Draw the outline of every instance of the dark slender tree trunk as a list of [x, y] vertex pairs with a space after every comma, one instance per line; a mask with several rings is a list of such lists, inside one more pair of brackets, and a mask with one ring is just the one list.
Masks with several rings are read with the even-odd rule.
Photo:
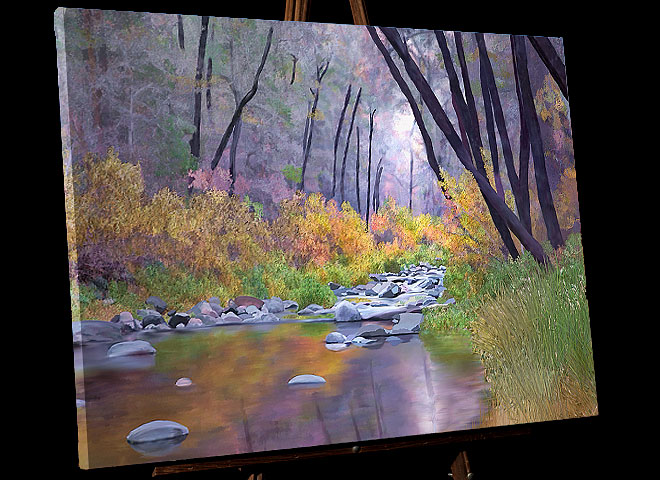
[[366, 204], [366, 221], [367, 231], [369, 231], [370, 209], [372, 201], [371, 200], [371, 167], [372, 145], [372, 141], [374, 121], [374, 117], [376, 110], [375, 108], [370, 114], [370, 122], [369, 141], [368, 156], [367, 187], [367, 193], [365, 202]]
[[512, 34], [510, 38], [517, 99], [518, 99], [520, 126], [520, 135], [518, 187], [518, 194], [516, 198], [520, 200], [516, 204], [521, 221], [530, 234], [532, 235], [529, 188], [528, 184], [529, 170], [529, 160], [530, 150], [529, 137], [526, 123], [524, 117], [523, 107], [519, 84], [519, 78], [517, 64], [514, 52], [514, 37]]
[[183, 22], [182, 15], [177, 15], [178, 38], [178, 43], [181, 50], [185, 50], [184, 33]]
[[528, 128], [538, 196], [549, 240], [554, 249], [561, 247], [564, 243], [558, 221], [547, 174], [540, 127], [536, 113], [533, 96], [529, 79], [525, 41], [525, 37], [514, 36], [514, 54], [516, 58], [524, 118]]
[[[413, 114], [414, 119], [418, 126], [424, 143], [427, 159], [429, 164], [439, 180], [443, 183], [444, 182], [434, 151], [432, 140], [425, 126], [420, 109], [416, 102], [412, 92], [403, 78], [398, 68], [380, 39], [374, 27], [367, 25], [367, 29], [374, 42], [384, 58], [395, 81], [406, 98]], [[450, 198], [444, 187], [441, 188], [446, 198]]]
[[410, 154], [410, 158], [409, 179], [409, 204], [408, 208], [412, 214], [413, 190], [413, 153], [411, 149]]
[[[529, 144], [526, 132], [526, 125], [522, 121], [520, 133], [521, 156], [519, 164], [520, 174], [524, 176], [524, 180], [516, 174], [511, 146], [504, 117], [503, 111], [492, 68], [487, 52], [483, 34], [477, 33], [475, 36], [479, 50], [480, 68], [485, 73], [485, 83], [490, 93], [495, 118], [510, 185], [513, 192], [519, 219], [531, 235], [531, 225], [528, 184], [527, 186]], [[519, 105], [521, 109], [520, 97], [517, 85], [518, 85], [517, 74], [514, 60], [514, 74], [516, 78], [516, 91]], [[527, 154], [523, 155], [526, 150]]]
[[202, 82], [204, 66], [204, 62], [209, 20], [209, 16], [203, 16], [201, 20], [201, 29], [194, 88], [194, 124], [195, 130], [190, 141], [191, 153], [196, 158], [200, 158], [201, 138], [201, 114], [202, 92]]
[[486, 128], [489, 145], [489, 149], [493, 168], [493, 174], [496, 191], [501, 198], [504, 199], [504, 191], [500, 174], [498, 150], [495, 129], [493, 114], [493, 107], [489, 88], [485, 70], [483, 66], [484, 59], [481, 50], [479, 55], [480, 63], [480, 78], [482, 94], [484, 105], [486, 121]]
[[434, 93], [419, 70], [416, 64], [401, 45], [401, 41], [396, 29], [381, 27], [381, 29], [403, 61], [409, 77], [421, 94], [426, 105], [434, 120], [445, 136], [456, 153], [459, 160], [463, 165], [474, 177], [485, 199], [490, 201], [504, 219], [511, 230], [539, 263], [547, 264], [548, 258], [539, 242], [530, 235], [516, 216], [499, 197], [486, 178], [473, 165], [469, 153], [465, 148]]
[[[189, 143], [192, 156], [199, 160], [201, 151], [201, 121], [202, 87], [202, 83], [206, 45], [208, 30], [209, 16], [203, 16], [201, 20], [201, 28], [194, 88], [194, 101], [193, 124], [195, 129]], [[188, 192], [192, 193], [192, 177], [188, 177]]]
[[351, 94], [351, 90], [352, 86], [349, 84], [341, 111], [334, 140], [333, 155], [334, 155], [333, 168], [333, 176], [332, 193], [331, 197], [334, 198], [336, 194], [337, 161], [337, 151], [341, 132], [347, 107], [350, 101]]
[[[463, 54], [462, 39], [459, 32], [455, 32], [457, 49], [459, 53], [459, 62], [461, 66], [466, 99], [464, 100], [461, 92], [457, 74], [454, 67], [443, 31], [436, 30], [435, 35], [443, 57], [446, 70], [449, 78], [450, 88], [463, 118], [467, 118], [467, 132], [471, 147], [476, 169], [488, 182], [488, 178], [481, 153], [482, 145], [475, 102], [469, 84], [469, 76]], [[483, 196], [493, 222], [509, 254], [515, 260], [519, 255], [508, 227], [505, 221], [489, 199]]]
[[298, 190], [304, 191], [305, 175], [310, 152], [311, 148], [314, 126], [321, 84], [323, 78], [329, 66], [329, 60], [324, 64], [326, 65], [317, 66], [316, 89], [310, 89], [314, 97], [312, 108], [309, 114], [309, 129], [305, 146], [302, 165], [301, 182]]
[[355, 172], [356, 191], [357, 209], [359, 214], [361, 215], [361, 209], [360, 188], [360, 184], [359, 180], [360, 174], [360, 164], [359, 160], [360, 154], [360, 134], [359, 127], [360, 126], [356, 127], [357, 143], [356, 153]]
[[340, 204], [344, 202], [345, 196], [345, 179], [346, 159], [349, 146], [355, 118], [356, 113], [358, 109], [361, 95], [361, 86], [358, 91], [353, 109], [351, 116], [351, 120], [349, 126], [342, 162], [340, 186], [341, 199]]
[[380, 184], [383, 171], [383, 167], [381, 166], [382, 158], [381, 158], [378, 163], [375, 182], [374, 195], [374, 213], [378, 213], [380, 206]]
[[239, 103], [225, 131], [218, 147], [214, 155], [211, 165], [211, 169], [215, 169], [217, 166], [221, 158], [230, 136], [234, 130], [236, 124], [239, 120], [245, 105], [253, 98], [257, 91], [259, 78], [264, 67], [271, 45], [272, 39], [273, 27], [270, 27], [268, 34], [264, 52], [262, 56], [261, 62], [257, 70], [253, 84], [250, 90], [245, 95]]
[[450, 58], [449, 65], [445, 59], [445, 68], [449, 68], [453, 72], [457, 102], [458, 106], [462, 113], [471, 147], [473, 156], [478, 166], [481, 158], [481, 149], [483, 146], [481, 138], [475, 100], [471, 89], [469, 73], [466, 62], [464, 52], [461, 32], [454, 32], [455, 43], [457, 51], [465, 95], [465, 102], [460, 92], [460, 87], [458, 87], [458, 79], [455, 72], [443, 33], [436, 30], [436, 37], [442, 51], [444, 45], [443, 57]]
[[295, 80], [296, 68], [297, 61], [298, 59], [295, 55], [291, 54], [290, 54], [292, 58], [292, 64], [293, 62], [292, 68], [292, 72], [290, 81], [290, 85], [294, 85], [293, 84]]
[[207, 81], [206, 88], [207, 86], [206, 93], [206, 105], [208, 111], [211, 107], [212, 103], [211, 91], [212, 71], [213, 67], [212, 58], [209, 57], [208, 60], [207, 68], [206, 83]]
[[561, 59], [547, 37], [543, 37], [527, 36], [530, 42], [547, 68], [549, 72], [559, 87], [561, 92], [567, 100], [569, 99], [565, 67]]
[[235, 182], [237, 177], [236, 168], [236, 155], [242, 127], [242, 120], [239, 118], [234, 128], [232, 136], [232, 140], [230, 146], [230, 163], [229, 170], [231, 181], [229, 192], [230, 196], [234, 194]]

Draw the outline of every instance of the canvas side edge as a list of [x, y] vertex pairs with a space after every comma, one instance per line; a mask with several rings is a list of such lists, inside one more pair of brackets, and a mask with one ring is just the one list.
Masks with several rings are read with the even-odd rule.
[[[77, 252], [75, 242], [75, 210], [72, 168], [69, 103], [66, 58], [66, 44], [64, 22], [66, 11], [66, 7], [58, 7], [54, 13], [54, 31], [56, 42], [60, 114], [64, 186], [68, 253], [69, 261], [69, 275], [71, 302], [72, 321], [80, 321], [80, 308], [77, 263]], [[87, 434], [85, 406], [77, 407], [78, 433], [78, 448], [79, 466], [83, 469], [89, 469], [89, 454], [87, 442]], [[84, 370], [75, 370], [76, 398], [85, 398], [84, 385]]]

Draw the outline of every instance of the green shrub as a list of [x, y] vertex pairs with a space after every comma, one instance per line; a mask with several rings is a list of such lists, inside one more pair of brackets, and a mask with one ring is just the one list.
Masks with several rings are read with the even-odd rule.
[[336, 302], [336, 297], [332, 291], [328, 286], [321, 283], [318, 280], [312, 276], [307, 275], [303, 278], [298, 287], [292, 290], [289, 299], [296, 301], [301, 308], [303, 308], [313, 303], [321, 305], [325, 307], [331, 307]]
[[259, 265], [248, 271], [248, 272], [239, 274], [239, 278], [241, 279], [242, 291], [242, 295], [250, 295], [262, 299], [268, 297], [268, 291], [263, 279], [264, 271], [264, 266]]

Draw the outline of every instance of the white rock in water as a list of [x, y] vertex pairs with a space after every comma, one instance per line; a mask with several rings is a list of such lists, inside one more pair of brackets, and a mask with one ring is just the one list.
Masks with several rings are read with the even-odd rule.
[[374, 339], [368, 339], [360, 336], [356, 336], [351, 340], [351, 344], [352, 343], [359, 346], [366, 345], [376, 342], [376, 340]]
[[129, 443], [135, 444], [140, 443], [153, 442], [187, 436], [189, 432], [188, 428], [176, 422], [161, 420], [155, 420], [142, 425], [131, 431], [126, 438]]
[[107, 357], [117, 357], [131, 355], [151, 354], [155, 354], [156, 350], [149, 342], [142, 340], [135, 340], [133, 341], [129, 341], [117, 343], [110, 347], [107, 353]]
[[186, 377], [181, 377], [183, 378], [179, 378], [175, 383], [176, 386], [179, 387], [187, 387], [192, 385], [192, 380]]
[[290, 379], [288, 382], [289, 385], [304, 384], [323, 384], [327, 381], [322, 377], [317, 375], [309, 374], [304, 374], [302, 375], [298, 375]]
[[348, 348], [349, 344], [343, 343], [326, 343], [325, 346], [328, 350], [335, 351], [342, 351]]
[[335, 331], [331, 332], [326, 336], [325, 343], [330, 344], [342, 344], [347, 341], [346, 340], [346, 336], [343, 334], [339, 332]]

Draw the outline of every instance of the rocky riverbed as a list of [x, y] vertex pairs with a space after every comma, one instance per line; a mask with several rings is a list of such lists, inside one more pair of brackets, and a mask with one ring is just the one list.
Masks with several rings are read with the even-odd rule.
[[186, 311], [169, 310], [167, 303], [158, 296], [150, 296], [145, 301], [145, 308], [132, 312], [122, 312], [109, 321], [87, 320], [72, 323], [73, 344], [84, 344], [90, 342], [120, 342], [124, 345], [113, 345], [108, 354], [123, 355], [154, 353], [145, 339], [135, 340], [137, 332], [154, 333], [175, 330], [179, 331], [239, 324], [287, 322], [356, 322], [368, 320], [392, 321], [392, 329], [367, 325], [351, 336], [328, 335], [327, 344], [364, 345], [374, 338], [418, 333], [423, 317], [421, 308], [454, 303], [452, 298], [440, 304], [445, 288], [443, 284], [446, 267], [433, 265], [423, 262], [417, 265], [410, 265], [395, 273], [370, 274], [371, 281], [366, 284], [348, 287], [329, 282], [329, 286], [338, 299], [330, 309], [313, 303], [302, 307], [294, 301], [274, 297], [263, 299], [250, 296], [239, 296], [229, 301], [225, 307], [217, 297], [201, 301]]
[[[368, 284], [347, 287], [330, 282], [329, 286], [336, 296], [336, 303], [329, 308], [314, 304], [302, 306], [293, 301], [274, 297], [263, 299], [247, 296], [236, 297], [223, 306], [218, 298], [213, 297], [199, 302], [184, 312], [171, 310], [165, 301], [154, 295], [145, 300], [145, 308], [132, 312], [121, 312], [110, 321], [88, 320], [73, 323], [73, 342], [79, 348], [88, 345], [92, 348], [86, 355], [86, 366], [96, 366], [110, 364], [123, 365], [122, 361], [147, 360], [158, 354], [159, 343], [167, 333], [182, 333], [240, 325], [240, 328], [268, 328], [268, 324], [326, 322], [336, 325], [327, 329], [324, 339], [325, 349], [334, 352], [357, 348], [380, 349], [387, 343], [391, 345], [405, 344], [418, 335], [423, 318], [422, 308], [452, 304], [454, 299], [439, 303], [445, 289], [443, 282], [446, 268], [425, 263], [407, 266], [397, 273], [371, 274]], [[126, 440], [136, 452], [159, 455], [179, 445], [188, 435], [188, 428], [175, 421], [146, 420], [129, 433]], [[304, 372], [305, 366], [301, 365], [303, 371], [286, 381], [288, 388], [318, 388], [326, 384], [326, 379], [313, 371]], [[182, 376], [173, 384], [179, 389], [195, 388], [195, 381]], [[86, 408], [85, 400], [79, 399], [76, 404], [80, 408]]]

